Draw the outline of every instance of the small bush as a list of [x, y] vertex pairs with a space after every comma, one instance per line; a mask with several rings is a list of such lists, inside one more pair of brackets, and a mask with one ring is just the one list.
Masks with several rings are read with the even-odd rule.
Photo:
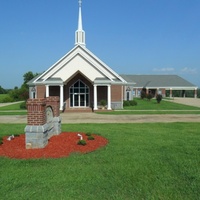
[[77, 144], [80, 145], [86, 146], [84, 145], [86, 145], [86, 141], [84, 140], [79, 140]]
[[19, 137], [21, 135], [17, 134], [14, 134], [14, 137]]
[[130, 102], [130, 106], [136, 106], [137, 104], [138, 103], [134, 100], [133, 100], [131, 101]]
[[124, 107], [132, 106], [136, 106], [137, 104], [138, 103], [134, 100], [130, 100], [132, 101], [124, 101], [123, 104]]
[[96, 139], [92, 136], [88, 136], [87, 140], [88, 139], [89, 140], [93, 140]]
[[141, 99], [145, 99], [146, 97], [147, 96], [145, 91], [143, 89], [141, 92]]
[[100, 105], [104, 107], [104, 105], [105, 107], [107, 103], [106, 100], [104, 100], [104, 99], [100, 101]]
[[162, 95], [161, 94], [157, 94], [156, 97], [157, 103], [160, 103], [162, 99]]
[[154, 96], [150, 93], [146, 95], [146, 98], [150, 101], [153, 97]]
[[130, 106], [130, 102], [128, 101], [124, 101], [123, 104], [124, 107]]
[[86, 136], [91, 136], [91, 133], [86, 133]]
[[27, 109], [26, 102], [22, 102], [20, 105], [20, 109]]

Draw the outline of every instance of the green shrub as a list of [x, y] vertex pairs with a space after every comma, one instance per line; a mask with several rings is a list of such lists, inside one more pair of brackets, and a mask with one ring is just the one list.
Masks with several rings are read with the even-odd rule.
[[87, 140], [88, 139], [89, 140], [93, 140], [96, 139], [92, 136], [88, 136]]
[[154, 96], [150, 93], [146, 95], [146, 98], [150, 101], [153, 97]]
[[162, 95], [161, 94], [157, 94], [156, 97], [157, 103], [160, 103], [162, 99]]
[[137, 104], [138, 103], [134, 100], [130, 100], [132, 101], [124, 101], [123, 104], [124, 107], [132, 106], [136, 106]]
[[137, 104], [138, 103], [134, 100], [133, 100], [129, 102], [130, 104], [130, 106], [136, 106]]
[[147, 96], [145, 91], [143, 89], [141, 92], [141, 96], [140, 94], [142, 100], [143, 99], [147, 97], [145, 96]]
[[105, 107], [107, 103], [106, 100], [101, 100], [100, 103], [100, 105], [104, 107], [104, 105]]
[[86, 133], [86, 136], [91, 136], [91, 133]]
[[13, 102], [14, 101], [12, 97], [8, 96], [5, 97], [1, 99], [0, 98], [0, 103], [4, 103]]
[[21, 135], [17, 134], [14, 134], [14, 137], [19, 137]]
[[20, 109], [27, 109], [26, 102], [22, 102], [20, 105]]
[[123, 104], [124, 107], [130, 106], [130, 102], [128, 101], [124, 101]]
[[86, 145], [86, 141], [84, 140], [79, 140], [77, 144], [80, 145], [86, 146], [84, 145]]

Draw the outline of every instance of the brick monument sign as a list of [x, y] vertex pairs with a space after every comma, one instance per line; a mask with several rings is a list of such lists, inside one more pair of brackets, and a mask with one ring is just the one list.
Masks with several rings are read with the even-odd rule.
[[59, 97], [55, 96], [50, 96], [52, 97], [33, 99], [28, 99], [27, 104], [28, 115], [27, 116], [27, 125], [25, 128], [26, 142], [25, 140], [26, 149], [43, 148], [48, 144], [48, 140], [51, 136], [60, 134], [61, 130], [61, 121], [59, 109]]

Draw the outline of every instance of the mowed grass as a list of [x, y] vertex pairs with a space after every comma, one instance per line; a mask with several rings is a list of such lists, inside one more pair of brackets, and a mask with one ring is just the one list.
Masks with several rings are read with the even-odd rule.
[[[199, 199], [200, 187], [200, 123], [157, 123], [153, 124], [147, 123], [142, 124], [62, 124], [62, 131], [85, 132], [92, 132], [101, 135], [109, 140], [109, 144], [105, 147], [93, 152], [86, 154], [73, 153], [70, 157], [57, 159], [19, 160], [0, 157], [0, 192], [2, 199], [44, 199], [91, 200], [114, 199], [112, 200], [153, 199]], [[6, 135], [23, 133], [25, 125], [21, 124], [14, 125], [0, 124], [0, 135]]]
[[25, 109], [21, 109], [20, 106], [22, 102], [16, 102], [18, 103], [14, 103], [10, 105], [0, 107], [0, 111], [15, 111], [18, 110], [16, 111], [23, 110]]
[[27, 110], [25, 109], [21, 109], [20, 106], [22, 102], [19, 102], [9, 105], [1, 107], [0, 108], [0, 115], [25, 115], [27, 114]]
[[[181, 104], [179, 104], [169, 101], [162, 100], [160, 104], [157, 103], [155, 99], [153, 99], [149, 101], [145, 99], [145, 100], [139, 99], [141, 98], [136, 98], [137, 104], [138, 102], [137, 106], [124, 107], [124, 109], [119, 111], [118, 110], [106, 112], [97, 112], [97, 114], [121, 115], [124, 114], [128, 115], [143, 114], [200, 114], [200, 109], [199, 107], [189, 106]], [[21, 102], [15, 104], [4, 106], [5, 107], [0, 107], [0, 115], [25, 115], [27, 114], [27, 110], [21, 109], [20, 106]]]
[[162, 100], [159, 104], [157, 103], [156, 99], [151, 99], [150, 101], [146, 99], [137, 98], [133, 99], [137, 102], [137, 105], [135, 106], [126, 107], [123, 109], [130, 110], [198, 110], [196, 109], [200, 110], [200, 108], [194, 106], [190, 106], [181, 104], [175, 103], [171, 101]]
[[135, 106], [127, 106], [122, 110], [118, 110], [107, 112], [96, 112], [99, 114], [118, 115], [125, 115], [123, 114], [129, 115], [148, 114], [200, 114], [200, 109], [199, 107], [191, 106], [175, 103], [171, 101], [162, 100], [161, 103], [158, 104], [156, 100], [156, 99], [147, 100], [147, 99], [136, 98], [134, 99], [137, 103], [137, 105]]

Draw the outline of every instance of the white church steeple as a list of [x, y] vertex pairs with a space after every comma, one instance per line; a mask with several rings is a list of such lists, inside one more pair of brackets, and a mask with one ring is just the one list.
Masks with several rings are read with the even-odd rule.
[[79, 10], [78, 25], [78, 29], [75, 33], [75, 45], [79, 45], [83, 46], [87, 45], [85, 43], [85, 33], [82, 27], [82, 11], [81, 13], [82, 0], [80, 0], [78, 1], [79, 5]]

